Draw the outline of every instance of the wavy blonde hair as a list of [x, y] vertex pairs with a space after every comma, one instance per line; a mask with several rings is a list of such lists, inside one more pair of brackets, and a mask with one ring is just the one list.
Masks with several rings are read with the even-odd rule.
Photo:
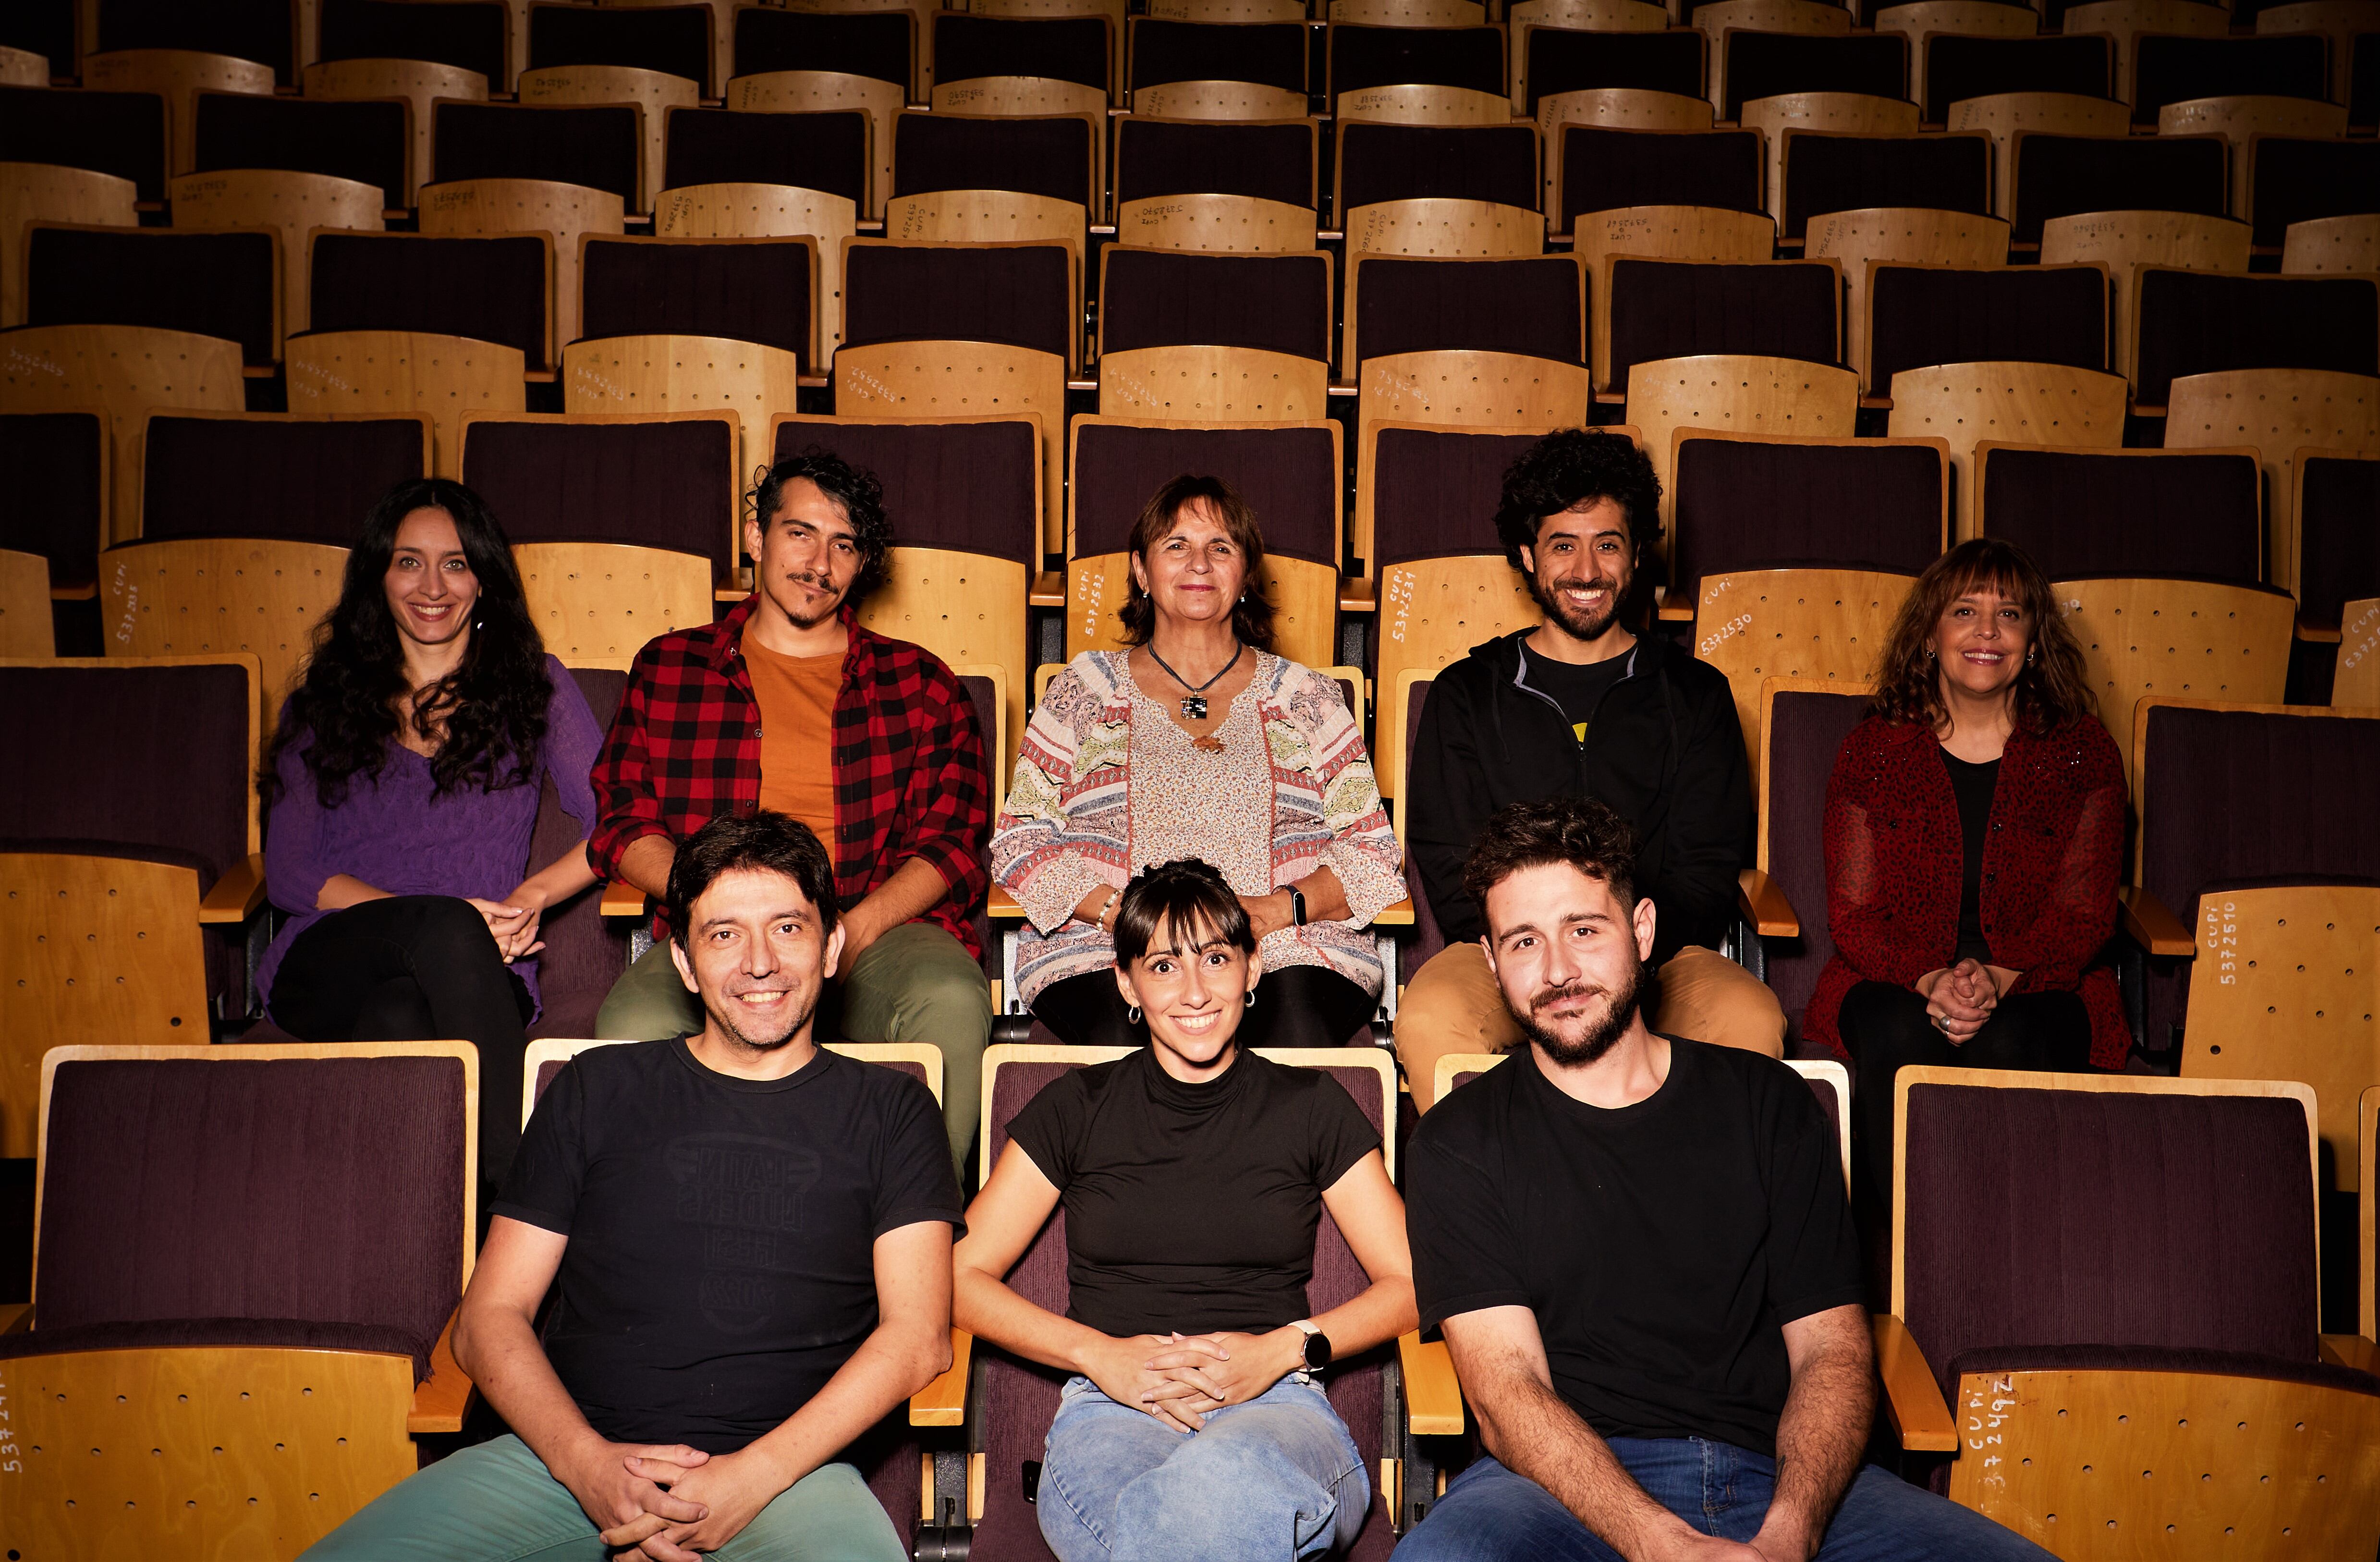
[[1959, 544], [1926, 568], [1913, 583], [1895, 620], [1878, 662], [1870, 713], [1938, 731], [1949, 719], [1940, 690], [1940, 672], [1929, 652], [1936, 627], [1948, 607], [1969, 593], [1987, 587], [2019, 603], [2027, 619], [2028, 661], [2020, 671], [2013, 688], [2016, 724], [2035, 736], [2095, 712], [2096, 705], [2081, 648], [2046, 577], [2021, 548], [2004, 540], [1984, 537]]

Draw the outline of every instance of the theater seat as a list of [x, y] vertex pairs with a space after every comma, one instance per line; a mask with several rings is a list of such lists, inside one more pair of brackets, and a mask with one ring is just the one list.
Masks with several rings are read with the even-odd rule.
[[24, 324], [24, 228], [32, 222], [131, 227], [138, 225], [137, 188], [131, 180], [104, 173], [40, 162], [0, 162], [0, 328]]

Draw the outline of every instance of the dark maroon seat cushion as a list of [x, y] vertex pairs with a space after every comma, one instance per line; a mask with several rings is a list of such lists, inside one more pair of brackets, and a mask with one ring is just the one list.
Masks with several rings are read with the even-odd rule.
[[1909, 72], [1910, 42], [1900, 34], [1804, 35], [1729, 29], [1721, 41], [1726, 65], [1726, 97], [1719, 117], [1739, 121], [1742, 103], [1774, 95], [1816, 91], [1851, 92], [1893, 99], [1905, 97]]
[[2380, 31], [2358, 31], [2346, 41], [2350, 52], [2349, 103], [2350, 127], [2368, 129], [2380, 122]]
[[1931, 448], [1875, 443], [1805, 445], [1718, 439], [1692, 439], [1678, 446], [1674, 481], [1676, 527], [1670, 549], [1671, 587], [1695, 600], [1701, 576], [1741, 570], [1796, 567], [1858, 568], [1915, 575], [1942, 552], [1943, 463]]
[[[592, 889], [545, 913], [540, 928], [545, 945], [537, 966], [543, 1008], [530, 1036], [586, 1037], [593, 1035], [597, 1011], [613, 985], [625, 969], [629, 959], [630, 918], [607, 921], [600, 914], [600, 893]], [[552, 862], [583, 836], [585, 827], [563, 810], [552, 777], [543, 779], [529, 854], [531, 864]], [[608, 730], [617, 710], [626, 674], [613, 669], [573, 668], [569, 673], [587, 700], [599, 730]]]
[[1356, 300], [1356, 353], [1360, 359], [1417, 351], [1487, 351], [1515, 354], [1572, 364], [1583, 363], [1582, 303], [1577, 265], [1567, 257], [1450, 260], [1374, 257], [1364, 258]]
[[1507, 93], [1504, 34], [1493, 26], [1414, 28], [1334, 24], [1328, 29], [1327, 90], [1330, 99], [1370, 88], [1404, 85], [1442, 85], [1494, 93]]
[[880, 478], [895, 544], [973, 552], [1016, 562], [1031, 572], [1040, 564], [1040, 512], [1036, 498], [1039, 465], [1033, 421], [1022, 420], [955, 424], [887, 422], [784, 423], [777, 430], [774, 458], [781, 460], [812, 448], [825, 449]]
[[1843, 741], [1867, 714], [1866, 696], [1819, 692], [1779, 692], [1767, 726], [1768, 873], [1794, 909], [1801, 932], [1797, 938], [1763, 938], [1767, 983], [1777, 995], [1789, 1022], [1789, 1050], [1800, 1038], [1803, 1015], [1821, 973], [1835, 951], [1829, 932], [1823, 817], [1828, 784]]
[[1988, 214], [1992, 194], [1990, 138], [1978, 134], [1886, 137], [1824, 134], [1813, 131], [1785, 131], [1784, 194], [1786, 202], [1782, 237], [1803, 237], [1810, 217], [1823, 213], [1883, 207], [1932, 209]]
[[1257, 348], [1319, 360], [1330, 357], [1330, 264], [1321, 253], [1244, 254], [1119, 249], [1109, 252], [1104, 268], [1101, 337], [1103, 352], [1182, 345]]
[[[1764, 154], [1761, 134], [1753, 130], [1649, 131], [1571, 124], [1557, 128], [1561, 139], [1559, 221], [1567, 229], [1581, 213], [1648, 205], [1706, 206], [1749, 212], [1763, 212]], [[1661, 36], [1656, 33], [1598, 36]]]
[[1079, 115], [984, 119], [915, 110], [898, 115], [895, 123], [892, 196], [910, 196], [947, 190], [1008, 190], [1087, 204], [1095, 152], [1092, 126]]
[[1630, 368], [1637, 363], [1700, 354], [1741, 354], [1791, 358], [1830, 365], [1840, 363], [1839, 272], [1823, 261], [1742, 264], [1621, 260], [1611, 264], [1609, 351], [1611, 387], [1624, 392]]
[[1245, 81], [1302, 93], [1307, 91], [1308, 28], [1296, 22], [1240, 24], [1183, 22], [1143, 17], [1130, 22], [1130, 85], [1135, 88], [1183, 81], [1213, 80]]
[[1019, 346], [1067, 357], [1075, 327], [1069, 251], [1053, 244], [984, 249], [912, 246], [855, 246], [846, 252], [844, 344], [855, 346], [899, 341], [963, 340]]
[[2009, 156], [2014, 161], [2012, 244], [2039, 244], [2046, 222], [2056, 217], [2113, 210], [2162, 210], [2221, 217], [2228, 210], [2227, 146], [2219, 135], [2164, 138], [2079, 137], [2020, 130], [2013, 138]]
[[1494, 527], [1504, 471], [1537, 442], [1538, 435], [1451, 430], [1381, 429], [1376, 438], [1372, 572], [1415, 559], [1506, 553]]
[[538, 106], [446, 101], [435, 104], [431, 178], [440, 183], [497, 177], [561, 182], [613, 192], [635, 211], [644, 144], [639, 129], [640, 116], [631, 106], [608, 104]]
[[1116, 199], [1120, 205], [1153, 197], [1200, 194], [1245, 195], [1309, 208], [1317, 206], [1316, 130], [1312, 125], [1239, 125], [1210, 122], [1165, 122], [1128, 117], [1117, 120], [1115, 169]]
[[293, 60], [296, 53], [293, 12], [278, 0], [212, 0], [204, 6], [191, 6], [184, 0], [106, 0], [91, 8], [96, 16], [96, 37], [88, 46], [91, 52], [140, 49], [176, 49], [229, 55], [272, 67], [277, 86], [294, 85]]
[[1688, 97], [1704, 97], [1708, 40], [1700, 30], [1681, 28], [1642, 32], [1587, 31], [1539, 26], [1528, 30], [1525, 49], [1528, 113], [1534, 118], [1542, 97], [1573, 91], [1609, 88], [1658, 91]]
[[2289, 96], [2326, 102], [2329, 96], [2327, 40], [2316, 32], [2216, 38], [2143, 33], [2135, 44], [2133, 124], [2154, 126], [2164, 104], [2202, 98], [2240, 95]]
[[133, 181], [138, 200], [157, 201], [164, 200], [165, 111], [163, 98], [155, 93], [84, 91], [59, 91], [46, 87], [0, 86], [0, 146], [8, 161], [38, 162], [94, 170]]
[[2002, 360], [2049, 363], [2104, 371], [2108, 368], [2107, 281], [2100, 272], [2088, 268], [1999, 268], [1963, 270], [1879, 264], [1871, 272], [1869, 346], [1873, 369], [1870, 385], [1887, 394], [1892, 375], [1900, 370], [1951, 363]]
[[49, 561], [51, 582], [60, 585], [88, 583], [96, 579], [96, 554], [106, 526], [103, 500], [107, 466], [106, 429], [97, 413], [0, 413], [0, 470], [8, 473], [9, 503], [0, 507], [0, 548], [40, 554]]
[[2260, 470], [2254, 456], [2180, 450], [2148, 456], [2091, 450], [1994, 450], [1984, 466], [1982, 532], [2021, 545], [2052, 581], [2089, 575], [2152, 575], [2169, 573], [2181, 562], [2194, 574], [2254, 585], [2261, 578]]
[[1033, 77], [1060, 79], [1110, 91], [1110, 34], [1105, 19], [1098, 17], [1011, 18], [977, 17], [946, 11], [931, 13], [936, 81], [945, 83], [982, 78]]
[[272, 233], [115, 229], [37, 228], [31, 232], [25, 248], [27, 324], [113, 324], [168, 328], [237, 341], [249, 366], [273, 364], [279, 318], [275, 288], [277, 245]]
[[1230, 482], [1256, 512], [1267, 553], [1337, 567], [1340, 478], [1329, 430], [1296, 427], [1188, 429], [1083, 425], [1076, 429], [1074, 467], [1075, 556], [1085, 557], [1123, 551], [1134, 523], [1149, 496], [1164, 484], [1184, 474], [1218, 476]]
[[665, 189], [712, 183], [746, 182], [791, 186], [840, 195], [864, 206], [869, 165], [867, 115], [858, 112], [801, 114], [740, 113], [724, 109], [677, 107], [668, 111], [663, 183]]
[[909, 86], [916, 21], [907, 10], [848, 14], [809, 13], [741, 6], [735, 10], [734, 56], [735, 75], [744, 76], [787, 70], [814, 70], [856, 75]]
[[2311, 624], [2338, 624], [2345, 602], [2380, 596], [2380, 460], [2310, 457], [2300, 464], [2300, 612]]
[[465, 1223], [465, 1154], [470, 1138], [458, 1059], [359, 1056], [315, 1059], [212, 1060], [70, 1061], [56, 1069], [45, 1129], [37, 1334], [53, 1327], [228, 1319], [288, 1320], [389, 1329], [413, 1345], [418, 1376], [460, 1295]]
[[372, 505], [396, 484], [426, 476], [423, 425], [414, 418], [272, 420], [160, 415], [150, 418], [142, 449], [141, 539], [251, 538], [352, 547]]
[[382, 188], [385, 207], [401, 208], [407, 204], [407, 163], [412, 146], [407, 104], [395, 101], [352, 101], [276, 97], [210, 91], [197, 95], [195, 137], [196, 170], [279, 169], [332, 176]]
[[323, 61], [379, 58], [410, 58], [452, 66], [481, 74], [494, 91], [510, 90], [505, 71], [510, 34], [509, 17], [501, 0], [323, 0], [319, 56]]
[[733, 425], [708, 420], [592, 425], [498, 420], [472, 424], [465, 444], [463, 479], [492, 506], [513, 542], [597, 541], [662, 548], [710, 558], [722, 579], [732, 573], [736, 559], [728, 524], [737, 502], [732, 460]]
[[1536, 212], [1541, 198], [1536, 132], [1527, 125], [1432, 127], [1354, 123], [1340, 131], [1336, 211], [1342, 216], [1357, 207], [1384, 201], [1420, 199], [1449, 199], [1488, 201]]
[[1970, 1350], [1996, 1347], [2115, 1346], [2240, 1352], [2313, 1364], [2317, 1360], [2319, 1288], [2306, 1108], [2290, 1097], [2154, 1095], [1931, 1084], [1910, 1089], [1906, 1128], [1904, 1320], [1949, 1395], [1949, 1364]]
[[2252, 141], [2253, 208], [2252, 243], [2261, 246], [2281, 246], [2290, 224], [2343, 215], [2358, 215], [2380, 211], [2380, 140], [2334, 140], [2258, 135]]
[[657, 70], [695, 81], [702, 96], [718, 96], [724, 84], [710, 81], [712, 9], [704, 4], [686, 4], [655, 6], [593, 6], [578, 4], [532, 4], [529, 7], [528, 69], [577, 66], [608, 66]]
[[2134, 398], [2143, 406], [2166, 405], [2175, 378], [2214, 371], [2261, 368], [2328, 369], [2366, 376], [2380, 373], [2380, 285], [2366, 276], [2252, 277], [2158, 269], [2141, 273], [2138, 293], [2139, 368]]
[[1934, 38], [1925, 54], [1923, 112], [1927, 123], [1945, 123], [1950, 103], [1965, 99], [2007, 93], [2046, 91], [2096, 97], [2110, 97], [2114, 87], [2112, 42], [2105, 35], [2077, 34], [2073, 36], [2002, 37], [1949, 35]]
[[590, 236], [582, 251], [580, 335], [587, 338], [650, 333], [702, 335], [757, 343], [797, 355], [802, 371], [811, 373], [811, 252], [801, 245], [779, 242], [678, 242]]
[[310, 326], [317, 332], [368, 330], [407, 331], [470, 337], [517, 347], [530, 370], [547, 369], [547, 248], [534, 237], [324, 233], [314, 239], [311, 249]]

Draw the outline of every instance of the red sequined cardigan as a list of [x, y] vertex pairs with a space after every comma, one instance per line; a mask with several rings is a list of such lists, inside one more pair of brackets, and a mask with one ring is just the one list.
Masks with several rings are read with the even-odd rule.
[[[2001, 759], [1982, 865], [1981, 919], [1992, 963], [2023, 974], [2012, 992], [2074, 991], [2082, 999], [2092, 1023], [2092, 1065], [2119, 1070], [2131, 1045], [2113, 970], [2099, 958], [2112, 930], [2127, 794], [2119, 754], [2100, 722], [2086, 716], [2040, 736], [2012, 733]], [[1843, 999], [1857, 981], [1875, 980], [1904, 987], [1951, 962], [1958, 941], [1964, 843], [1955, 798], [1937, 738], [1923, 726], [1870, 716], [1847, 736], [1829, 779], [1824, 826], [1830, 933], [1836, 949], [1805, 1011], [1802, 1035], [1839, 1057], [1848, 1057], [1837, 1023]]]

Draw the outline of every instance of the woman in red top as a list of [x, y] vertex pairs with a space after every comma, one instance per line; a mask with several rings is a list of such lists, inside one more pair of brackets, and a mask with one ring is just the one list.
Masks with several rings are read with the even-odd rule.
[[2061, 1071], [2121, 1068], [2131, 1042], [2111, 967], [2099, 958], [2111, 932], [2127, 795], [2119, 755], [2097, 719], [2081, 650], [2039, 569], [2015, 546], [1985, 538], [1960, 544], [1915, 581], [1881, 657], [1870, 715], [1846, 738], [1829, 780], [1825, 823], [1829, 927], [1836, 949], [1804, 1015], [1805, 1036], [1854, 1061], [1865, 1161], [1879, 1194], [1890, 1191], [1894, 1074], [1912, 1064]]

